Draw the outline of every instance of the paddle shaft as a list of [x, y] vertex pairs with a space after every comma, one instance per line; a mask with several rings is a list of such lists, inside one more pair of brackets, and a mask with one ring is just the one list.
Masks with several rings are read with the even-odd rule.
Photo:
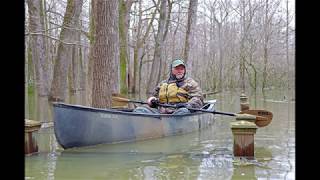
[[[213, 111], [202, 109], [192, 108], [188, 108], [186, 109], [191, 110], [205, 112], [216, 114], [218, 114], [231, 116], [235, 116], [237, 115], [233, 113], [225, 112]], [[158, 104], [160, 106], [167, 107], [178, 108], [174, 105], [164, 104]]]
[[149, 103], [141, 101], [135, 100], [128, 100], [128, 102], [138, 103], [143, 104], [147, 104]]
[[[236, 116], [236, 114], [234, 113], [222, 112], [216, 111], [212, 111], [203, 109], [191, 108], [186, 108], [189, 110], [198, 111], [210, 113], [217, 114], [232, 116]], [[157, 105], [164, 107], [178, 108], [174, 105], [164, 104], [158, 103]], [[141, 101], [133, 100], [128, 100], [128, 102], [139, 103], [143, 104], [147, 104], [149, 103]]]

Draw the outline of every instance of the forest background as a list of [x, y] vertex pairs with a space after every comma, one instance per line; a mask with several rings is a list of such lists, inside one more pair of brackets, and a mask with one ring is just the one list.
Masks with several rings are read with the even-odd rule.
[[176, 58], [183, 58], [187, 64], [187, 74], [200, 83], [204, 93], [228, 91], [241, 91], [249, 93], [265, 92], [270, 89], [288, 90], [295, 88], [295, 2], [286, 0], [112, 0], [26, 0], [25, 6], [25, 118], [40, 119], [47, 114], [48, 102], [57, 101], [99, 107], [111, 107], [111, 94], [121, 94], [125, 96], [136, 95], [140, 98], [146, 94], [150, 94], [155, 86], [163, 79], [168, 78], [170, 62]]

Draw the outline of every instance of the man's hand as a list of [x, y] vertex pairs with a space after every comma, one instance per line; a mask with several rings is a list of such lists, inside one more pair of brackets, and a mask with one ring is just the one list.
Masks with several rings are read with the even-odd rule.
[[156, 108], [159, 103], [159, 100], [155, 97], [151, 96], [153, 97], [148, 98], [147, 102], [150, 107], [155, 108]]

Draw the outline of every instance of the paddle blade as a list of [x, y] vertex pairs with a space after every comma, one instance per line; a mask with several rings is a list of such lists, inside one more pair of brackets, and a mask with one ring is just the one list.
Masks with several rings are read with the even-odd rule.
[[273, 116], [272, 112], [266, 110], [262, 110], [248, 109], [250, 110], [245, 110], [238, 113], [239, 114], [248, 114], [255, 115], [256, 117], [255, 124], [259, 127], [264, 127], [268, 125], [272, 120]]
[[112, 96], [112, 101], [123, 102], [124, 102], [128, 103], [129, 101], [130, 100], [125, 98], [114, 96]]
[[128, 105], [129, 99], [122, 97], [118, 97], [120, 96], [113, 95], [112, 98], [112, 106], [113, 108], [124, 107], [128, 107]]

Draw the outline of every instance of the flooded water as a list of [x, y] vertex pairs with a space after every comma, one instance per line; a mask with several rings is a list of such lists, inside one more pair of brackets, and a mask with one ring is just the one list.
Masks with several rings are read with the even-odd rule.
[[[218, 115], [214, 125], [207, 129], [201, 131], [188, 134], [138, 142], [88, 147], [64, 150], [57, 144], [52, 127], [42, 128], [38, 134], [38, 144], [40, 153], [25, 157], [25, 179], [130, 179], [212, 179], [216, 180], [237, 179], [295, 179], [295, 103], [293, 98], [284, 92], [274, 92], [266, 95], [264, 100], [261, 96], [249, 96], [251, 109], [264, 109], [272, 112], [274, 116], [272, 121], [268, 126], [258, 129], [255, 135], [255, 158], [250, 160], [233, 156], [233, 136], [230, 127], [230, 122], [234, 121], [234, 117], [222, 116]], [[206, 98], [217, 99], [217, 111], [240, 112], [239, 94], [226, 93]]]

